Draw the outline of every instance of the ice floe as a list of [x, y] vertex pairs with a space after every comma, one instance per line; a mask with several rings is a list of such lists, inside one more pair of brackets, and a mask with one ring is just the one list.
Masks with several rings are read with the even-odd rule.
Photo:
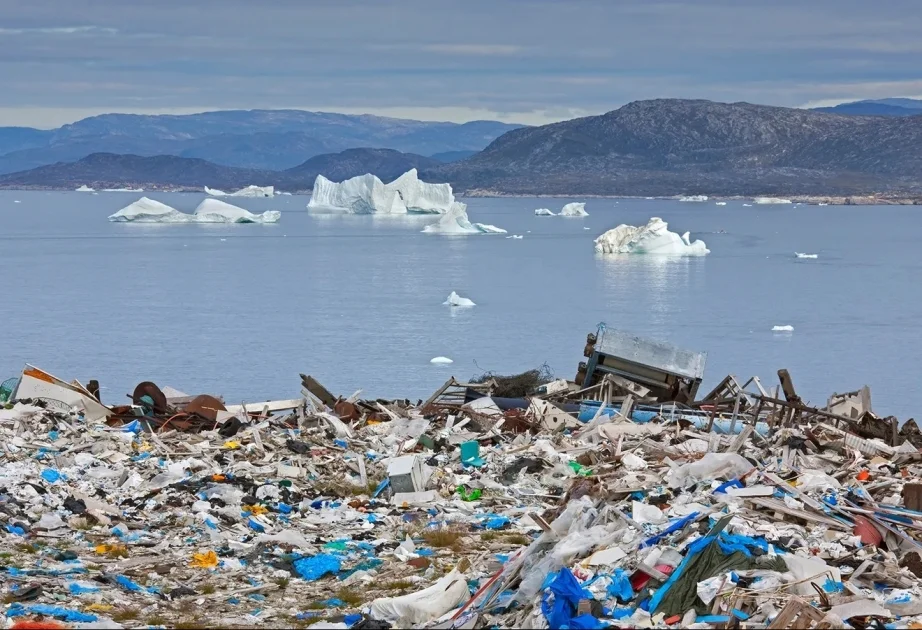
[[452, 364], [453, 360], [447, 357], [441, 356], [431, 358], [430, 363], [433, 364]]
[[715, 205], [720, 206], [726, 206], [727, 204], [728, 203], [723, 201], [719, 201], [715, 203]]
[[506, 239], [509, 239], [520, 240], [524, 238], [523, 235], [509, 235], [511, 236], [507, 236]]
[[704, 256], [710, 252], [702, 240], [691, 241], [688, 231], [681, 236], [668, 230], [668, 223], [657, 217], [652, 217], [645, 226], [632, 226], [624, 224], [606, 232], [595, 240], [595, 251], [604, 254], [644, 254], [678, 256]]
[[279, 211], [271, 210], [258, 214], [252, 213], [244, 209], [216, 199], [205, 199], [194, 210], [194, 221], [200, 223], [275, 223], [279, 221], [281, 215]]
[[541, 208], [533, 210], [536, 216], [557, 216], [552, 211], [546, 208]]
[[815, 254], [803, 253], [799, 252], [795, 252], [795, 256], [800, 259], [817, 259], [819, 255]]
[[455, 292], [453, 290], [444, 303], [443, 301], [443, 305], [448, 305], [454, 307], [472, 307], [477, 305], [473, 301], [468, 298], [461, 297]]
[[259, 214], [252, 213], [242, 208], [214, 199], [203, 200], [192, 214], [183, 213], [170, 206], [146, 197], [143, 197], [108, 217], [110, 222], [161, 223], [274, 223], [280, 220], [280, 211], [269, 211]]
[[212, 189], [206, 186], [204, 188], [205, 193], [212, 196], [217, 197], [231, 196], [232, 197], [273, 197], [275, 193], [273, 186], [268, 186], [262, 187], [254, 185], [250, 185], [231, 193], [216, 189]]
[[377, 214], [444, 214], [449, 212], [455, 202], [451, 186], [446, 183], [428, 183], [420, 180], [416, 169], [412, 169], [386, 185], [372, 173], [351, 178], [342, 182], [334, 182], [321, 175], [317, 176], [307, 210], [316, 213]]
[[759, 205], [786, 204], [790, 204], [793, 202], [788, 199], [769, 197], [755, 197], [752, 202]]
[[141, 198], [108, 217], [109, 222], [165, 223], [189, 223], [192, 217], [158, 201], [145, 197]]
[[585, 209], [585, 203], [578, 203], [575, 202], [564, 205], [558, 216], [565, 217], [584, 217], [589, 216]]
[[773, 332], [793, 332], [794, 329], [792, 325], [775, 325], [772, 329]]
[[466, 211], [466, 205], [460, 202], [454, 202], [451, 209], [440, 217], [438, 222], [425, 226], [422, 232], [433, 234], [456, 235], [479, 234], [484, 233], [491, 234], [506, 234], [506, 230], [488, 224], [474, 223], [470, 221]]
[[143, 188], [108, 188], [101, 190], [104, 192], [144, 192]]
[[680, 197], [679, 201], [686, 202], [704, 202], [708, 201], [708, 195], [692, 195], [690, 196], [686, 196]]
[[82, 185], [74, 190], [77, 192], [93, 192], [96, 190], [86, 185]]

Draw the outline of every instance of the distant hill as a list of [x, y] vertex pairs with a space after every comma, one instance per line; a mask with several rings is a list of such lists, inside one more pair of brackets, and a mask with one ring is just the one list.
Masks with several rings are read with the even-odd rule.
[[435, 168], [441, 164], [438, 160], [424, 156], [400, 152], [388, 149], [373, 149], [361, 148], [347, 150], [339, 153], [316, 156], [293, 168], [283, 172], [285, 176], [299, 182], [311, 182], [305, 187], [310, 188], [317, 176], [321, 174], [333, 181], [340, 181], [368, 173], [376, 175], [386, 183], [414, 168], [422, 170]]
[[450, 151], [448, 152], [437, 153], [430, 156], [432, 158], [440, 162], [449, 163], [464, 160], [474, 155], [479, 151]]
[[890, 98], [886, 99], [859, 101], [841, 104], [831, 107], [814, 108], [813, 111], [846, 115], [887, 116], [912, 116], [922, 114], [922, 100], [902, 98]]
[[490, 144], [485, 150], [464, 161], [439, 167], [432, 175], [449, 181], [460, 191], [485, 190], [505, 193], [578, 195], [582, 194], [654, 196], [684, 194], [734, 195], [785, 194], [853, 194], [922, 191], [922, 116], [896, 117], [844, 116], [806, 110], [737, 103], [729, 104], [700, 100], [665, 99], [633, 102], [609, 113], [542, 126], [511, 131]]
[[293, 168], [282, 171], [228, 167], [197, 158], [188, 158], [173, 156], [145, 156], [96, 153], [73, 162], [50, 165], [12, 174], [0, 175], [0, 188], [41, 188], [74, 189], [84, 184], [94, 188], [140, 187], [147, 189], [201, 189], [205, 186], [224, 189], [232, 189], [250, 185], [273, 185], [285, 191], [310, 190], [318, 173], [336, 181], [371, 172], [387, 182], [413, 168], [430, 170], [443, 164], [432, 158], [385, 149], [350, 149], [339, 153], [316, 156]]
[[366, 115], [352, 115], [291, 110], [235, 110], [186, 115], [150, 115], [108, 114], [92, 117], [49, 131], [17, 127], [0, 127], [0, 173], [9, 173], [64, 161], [75, 161], [94, 153], [103, 152], [144, 156], [165, 155], [201, 158], [218, 164], [253, 169], [282, 170], [296, 166], [313, 156], [361, 147], [379, 147], [424, 155], [456, 151], [478, 151], [505, 132], [521, 126], [491, 121], [476, 121], [465, 123], [426, 122]]

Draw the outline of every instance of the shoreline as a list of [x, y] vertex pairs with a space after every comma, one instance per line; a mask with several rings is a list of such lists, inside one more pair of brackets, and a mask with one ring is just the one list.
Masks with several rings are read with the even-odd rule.
[[[750, 203], [754, 206], [784, 206], [796, 204], [840, 206], [877, 206], [888, 205], [901, 206], [922, 205], [922, 195], [890, 195], [886, 196], [864, 195], [757, 195], [707, 195], [707, 201], [691, 201], [683, 202], [691, 205], [737, 201]], [[492, 198], [529, 199], [593, 199], [681, 201], [683, 194], [653, 196], [623, 195], [569, 194], [531, 194], [509, 193], [492, 190], [474, 189], [458, 194], [456, 198], [488, 199]], [[180, 187], [146, 186], [142, 184], [126, 185], [121, 187], [144, 188], [136, 194], [153, 193], [195, 193], [206, 194], [201, 187], [182, 186]], [[28, 186], [10, 187], [0, 186], [0, 191], [45, 192], [82, 192], [69, 187], [51, 186]], [[757, 198], [785, 199], [792, 203], [768, 203], [758, 204], [753, 201]], [[288, 191], [284, 192], [299, 196], [308, 196], [313, 192], [309, 189]], [[91, 192], [130, 192], [128, 191], [107, 191], [98, 189]]]

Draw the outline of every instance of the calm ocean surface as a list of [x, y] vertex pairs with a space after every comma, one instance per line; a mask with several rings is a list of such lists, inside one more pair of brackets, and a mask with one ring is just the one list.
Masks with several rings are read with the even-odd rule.
[[[587, 200], [588, 219], [534, 217], [535, 207], [559, 208], [570, 199], [468, 199], [470, 220], [503, 227], [523, 240], [486, 235], [447, 237], [419, 233], [434, 217], [319, 217], [306, 214], [306, 196], [233, 200], [251, 211], [282, 210], [278, 225], [152, 225], [108, 223], [106, 217], [141, 196], [136, 193], [63, 193], [0, 191], [0, 262], [2, 266], [0, 380], [17, 375], [28, 361], [64, 379], [100, 380], [104, 403], [123, 403], [138, 381], [149, 380], [188, 392], [221, 394], [230, 402], [297, 397], [300, 372], [312, 374], [333, 392], [348, 395], [361, 388], [366, 396], [425, 398], [451, 375], [466, 379], [488, 370], [509, 374], [548, 363], [558, 376], [574, 378], [587, 334], [600, 323], [708, 353], [705, 389], [731, 373], [745, 380], [755, 374], [774, 387], [777, 368], [789, 368], [802, 397], [821, 405], [830, 393], [871, 385], [875, 412], [919, 417], [916, 393], [922, 349], [922, 257], [918, 245], [922, 214], [916, 207], [763, 206], [642, 200]], [[663, 217], [674, 231], [704, 240], [713, 252], [705, 258], [605, 257], [593, 253], [593, 238], [620, 223], [641, 224], [653, 216]], [[204, 195], [151, 193], [151, 197], [190, 213]], [[452, 309], [441, 304], [452, 290], [478, 303], [473, 309]], [[438, 354], [454, 359], [453, 366], [429, 365]], [[793, 325], [793, 334], [772, 333], [773, 325]], [[816, 260], [795, 259], [794, 251], [819, 254]]]

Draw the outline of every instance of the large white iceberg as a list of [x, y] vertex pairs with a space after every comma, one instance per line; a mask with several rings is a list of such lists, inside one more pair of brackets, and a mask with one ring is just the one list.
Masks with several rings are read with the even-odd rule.
[[688, 231], [681, 236], [668, 230], [668, 224], [659, 218], [655, 217], [650, 219], [647, 225], [638, 227], [624, 224], [606, 232], [595, 240], [595, 251], [604, 254], [645, 254], [679, 256], [703, 256], [709, 253], [704, 242], [699, 240], [691, 242]]
[[455, 235], [478, 234], [485, 233], [506, 234], [506, 230], [491, 225], [471, 222], [466, 211], [466, 203], [454, 202], [450, 210], [441, 216], [438, 222], [425, 226], [423, 233]]
[[109, 222], [165, 223], [186, 223], [191, 221], [191, 215], [186, 214], [158, 201], [145, 197], [141, 198], [108, 217]]
[[252, 213], [244, 209], [216, 199], [205, 199], [194, 210], [194, 221], [200, 223], [275, 223], [279, 221], [281, 215], [279, 211], [270, 210], [259, 214]]
[[756, 204], [762, 205], [783, 204], [790, 204], [793, 202], [788, 199], [769, 197], [757, 197], [752, 200]]
[[207, 199], [201, 202], [192, 214], [186, 214], [158, 201], [143, 197], [108, 217], [110, 222], [161, 223], [274, 223], [280, 220], [280, 211], [269, 211], [259, 214], [255, 214], [243, 209], [215, 199]]
[[262, 187], [254, 185], [250, 185], [246, 187], [231, 193], [226, 192], [218, 189], [212, 189], [206, 186], [204, 188], [206, 194], [216, 197], [232, 196], [233, 197], [273, 197], [275, 193], [273, 186], [268, 186]]
[[94, 192], [94, 189], [86, 185], [82, 185], [74, 190], [78, 192]]
[[454, 196], [450, 185], [446, 183], [434, 184], [421, 181], [416, 169], [412, 169], [386, 185], [373, 174], [367, 174], [349, 179], [339, 183], [333, 182], [320, 174], [316, 179], [308, 206], [309, 211], [317, 213], [374, 214], [405, 214], [410, 213], [433, 214], [444, 214], [450, 211], [454, 202]]
[[693, 195], [689, 196], [684, 196], [679, 199], [679, 201], [686, 202], [705, 202], [709, 199], [707, 195]]
[[400, 195], [409, 213], [443, 214], [449, 211], [454, 201], [454, 196], [450, 184], [444, 183], [433, 184], [424, 182], [419, 179], [417, 170], [414, 168], [399, 177], [384, 187], [389, 190], [394, 190]]
[[573, 202], [565, 205], [560, 212], [558, 216], [567, 217], [584, 217], [589, 216], [585, 209], [585, 203], [577, 203]]
[[407, 214], [407, 207], [396, 189], [389, 189], [372, 173], [351, 178], [340, 183], [334, 182], [321, 175], [317, 176], [312, 191], [312, 195], [307, 207], [309, 212], [320, 213], [371, 214]]
[[535, 209], [534, 214], [537, 216], [556, 216], [552, 211], [546, 208], [538, 208], [540, 209]]

